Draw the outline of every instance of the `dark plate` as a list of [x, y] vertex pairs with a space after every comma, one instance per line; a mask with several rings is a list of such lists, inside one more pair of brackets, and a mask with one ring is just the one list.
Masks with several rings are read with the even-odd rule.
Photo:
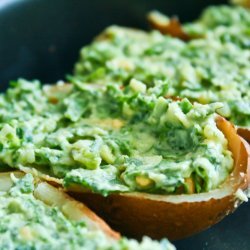
[[[153, 9], [157, 9], [170, 15], [175, 14], [180, 16], [181, 21], [186, 21], [195, 19], [206, 5], [223, 3], [227, 1], [181, 0], [164, 1], [156, 0], [152, 1], [144, 0], [131, 1], [127, 0], [92, 0], [90, 1], [78, 0], [0, 0], [0, 86], [1, 90], [6, 89], [7, 83], [11, 80], [21, 77], [25, 77], [29, 79], [39, 78], [44, 82], [52, 82], [64, 78], [65, 74], [71, 72], [74, 63], [78, 57], [78, 52], [81, 46], [90, 42], [94, 36], [107, 26], [113, 24], [125, 25], [132, 27], [147, 28], [145, 17], [146, 12]], [[221, 222], [209, 229], [196, 235], [180, 241], [174, 242], [178, 249], [190, 249], [194, 250], [198, 249], [221, 250], [250, 250], [250, 204], [244, 204], [233, 214], [228, 216]]]

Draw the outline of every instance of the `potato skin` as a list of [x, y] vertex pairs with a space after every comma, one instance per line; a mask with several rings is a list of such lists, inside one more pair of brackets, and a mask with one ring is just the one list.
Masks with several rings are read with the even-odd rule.
[[123, 234], [131, 237], [140, 238], [144, 235], [147, 235], [155, 239], [160, 239], [164, 237], [168, 237], [171, 240], [181, 239], [203, 230], [220, 221], [223, 217], [231, 212], [235, 209], [235, 199], [233, 195], [225, 197], [219, 200], [211, 199], [208, 201], [194, 202], [196, 203], [184, 202], [179, 204], [161, 201], [157, 201], [145, 198], [143, 196], [139, 197], [120, 195], [111, 195], [106, 197], [96, 194], [87, 193], [77, 197], [87, 205], [108, 223], [113, 228]]
[[153, 15], [148, 15], [148, 21], [152, 28], [157, 30], [161, 32], [162, 34], [166, 34], [176, 38], [178, 38], [184, 41], [188, 41], [195, 37], [192, 37], [190, 36], [184, 31], [182, 26], [178, 19], [179, 18], [171, 18], [168, 23], [163, 23], [157, 22], [157, 18], [156, 20]]
[[[232, 151], [235, 163], [233, 171], [223, 185], [218, 189], [202, 195], [198, 194], [186, 195], [176, 195], [176, 197], [182, 197], [180, 201], [169, 200], [168, 197], [174, 197], [174, 195], [156, 195], [141, 193], [115, 194], [104, 197], [98, 194], [87, 192], [83, 192], [74, 190], [71, 195], [82, 201], [106, 221], [111, 227], [125, 235], [140, 238], [145, 234], [155, 239], [167, 237], [171, 240], [181, 239], [203, 230], [213, 225], [235, 210], [242, 201], [238, 200], [235, 194], [238, 189], [244, 190], [249, 187], [250, 179], [250, 147], [246, 141], [237, 135], [236, 130], [233, 125], [221, 117], [217, 117], [217, 124], [218, 127], [228, 139], [228, 148]], [[229, 190], [226, 194], [220, 195], [223, 190]]]
[[239, 127], [237, 130], [237, 133], [247, 141], [248, 141], [249, 144], [250, 142], [250, 128], [243, 128]]

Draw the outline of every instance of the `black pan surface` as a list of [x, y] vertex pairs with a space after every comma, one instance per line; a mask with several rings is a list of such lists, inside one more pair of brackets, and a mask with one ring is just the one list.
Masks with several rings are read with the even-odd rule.
[[[52, 82], [60, 79], [64, 79], [65, 74], [71, 72], [73, 67], [73, 63], [77, 60], [79, 49], [85, 44], [89, 43], [95, 35], [111, 24], [116, 24], [141, 28], [147, 28], [145, 20], [145, 15], [149, 10], [156, 9], [170, 15], [176, 14], [180, 17], [181, 21], [188, 21], [197, 18], [202, 9], [207, 5], [224, 3], [227, 1], [193, 0], [168, 0], [164, 1], [158, 0], [151, 1], [145, 0], [93, 0], [89, 1], [79, 0], [0, 0], [0, 90], [5, 90], [9, 81], [22, 77], [30, 79], [39, 79], [45, 82]], [[207, 230], [186, 239], [174, 242], [178, 250], [184, 250], [189, 249], [196, 250], [250, 250], [250, 203], [242, 205], [234, 214], [228, 216], [221, 222]]]

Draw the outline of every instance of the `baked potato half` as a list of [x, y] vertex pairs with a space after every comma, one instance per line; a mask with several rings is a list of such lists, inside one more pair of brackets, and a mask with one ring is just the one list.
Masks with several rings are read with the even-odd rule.
[[250, 147], [246, 141], [236, 134], [236, 130], [233, 125], [220, 116], [217, 120], [217, 127], [223, 132], [227, 139], [229, 148], [233, 154], [234, 162], [234, 169], [226, 181], [219, 188], [206, 193], [194, 194], [168, 195], [162, 195], [139, 193], [113, 194], [107, 197], [97, 194], [81, 190], [81, 188], [73, 187], [74, 191], [69, 193], [85, 203], [99, 215], [103, 218], [114, 228], [127, 235], [139, 238], [144, 235], [159, 239], [163, 237], [167, 236], [172, 240], [180, 239], [186, 237], [210, 227], [235, 210], [246, 198], [242, 193], [249, 188], [250, 178]]

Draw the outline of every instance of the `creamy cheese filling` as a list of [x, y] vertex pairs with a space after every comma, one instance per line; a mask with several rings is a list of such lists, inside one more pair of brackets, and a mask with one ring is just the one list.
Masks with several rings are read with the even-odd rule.
[[241, 7], [219, 6], [221, 7], [209, 7], [198, 21], [184, 25], [186, 32], [190, 35], [194, 34], [200, 38], [185, 42], [178, 39], [163, 35], [156, 31], [148, 32], [130, 30], [126, 28], [115, 26], [107, 28], [99, 38], [91, 44], [82, 48], [79, 59], [75, 66], [75, 72], [71, 80], [77, 79], [86, 82], [97, 82], [101, 84], [110, 83], [121, 85], [127, 85], [132, 78], [139, 80], [150, 86], [154, 79], [171, 79], [171, 84], [167, 95], [174, 96], [186, 97], [193, 101], [197, 101], [204, 104], [219, 101], [223, 102], [224, 106], [220, 113], [238, 125], [245, 126], [250, 126], [250, 78], [249, 63], [250, 53], [249, 49], [250, 43], [249, 27], [250, 21], [250, 11]]
[[107, 236], [100, 230], [91, 230], [84, 220], [78, 221], [74, 221], [67, 218], [58, 207], [46, 205], [43, 201], [39, 200], [34, 194], [33, 176], [29, 174], [20, 179], [14, 178], [14, 186], [9, 190], [0, 193], [0, 234], [1, 250], [25, 249], [40, 250], [50, 249], [55, 250], [64, 249], [75, 250], [80, 249], [93, 250], [98, 249], [102, 250], [139, 249], [175, 250], [174, 246], [170, 244], [166, 239], [159, 242], [154, 241], [145, 236], [141, 243], [134, 240], [129, 240], [125, 238], [115, 241]]
[[[31, 167], [56, 177], [63, 178], [65, 186], [78, 184], [93, 191], [106, 195], [113, 192], [120, 192], [141, 191], [151, 193], [183, 193], [206, 192], [219, 186], [227, 178], [233, 167], [233, 161], [231, 153], [227, 148], [227, 141], [223, 134], [216, 126], [215, 117], [215, 111], [223, 106], [219, 103], [204, 105], [196, 103], [192, 104], [186, 99], [179, 101], [163, 98], [168, 88], [168, 82], [157, 80], [151, 87], [147, 87], [143, 82], [133, 79], [126, 87], [121, 88], [116, 85], [108, 85], [101, 89], [94, 85], [78, 82], [73, 86], [54, 86], [48, 91], [49, 87], [41, 87], [39, 83], [20, 80], [0, 98], [1, 107], [0, 126], [0, 160], [3, 165], [16, 168]], [[53, 97], [52, 90], [58, 88]]]

